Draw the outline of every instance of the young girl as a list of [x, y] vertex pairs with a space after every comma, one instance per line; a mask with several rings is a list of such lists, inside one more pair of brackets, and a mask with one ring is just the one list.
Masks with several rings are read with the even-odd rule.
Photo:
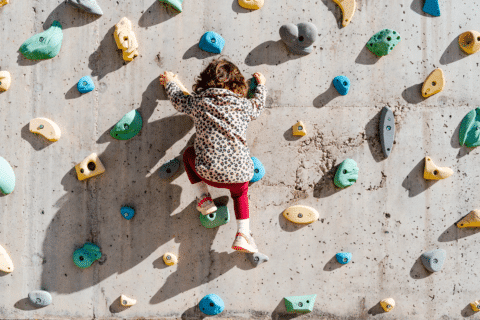
[[252, 253], [259, 252], [249, 228], [248, 186], [254, 172], [254, 166], [250, 156], [246, 139], [246, 135], [249, 122], [257, 118], [265, 107], [266, 94], [265, 77], [259, 73], [253, 74], [258, 84], [253, 99], [246, 99], [247, 85], [244, 77], [234, 64], [224, 59], [218, 59], [212, 61], [197, 79], [193, 87], [194, 93], [186, 96], [174, 80], [175, 74], [166, 71], [160, 78], [161, 84], [165, 86], [167, 94], [175, 109], [192, 117], [196, 130], [195, 147], [188, 147], [183, 156], [184, 166], [190, 182], [198, 188], [197, 208], [202, 214], [207, 215], [217, 210], [208, 189], [208, 185], [218, 188], [224, 188], [229, 189], [233, 200], [238, 229], [232, 246], [234, 250]]

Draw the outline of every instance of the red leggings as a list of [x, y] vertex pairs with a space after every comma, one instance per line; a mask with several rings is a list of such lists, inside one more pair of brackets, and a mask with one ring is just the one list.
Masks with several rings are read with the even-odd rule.
[[183, 159], [185, 170], [190, 181], [193, 184], [203, 181], [207, 184], [216, 188], [222, 188], [229, 189], [234, 203], [234, 207], [235, 215], [237, 220], [244, 219], [248, 219], [249, 217], [248, 190], [249, 182], [239, 183], [219, 183], [210, 181], [203, 178], [195, 171], [195, 161], [196, 155], [193, 147], [188, 147], [185, 151], [183, 155]]

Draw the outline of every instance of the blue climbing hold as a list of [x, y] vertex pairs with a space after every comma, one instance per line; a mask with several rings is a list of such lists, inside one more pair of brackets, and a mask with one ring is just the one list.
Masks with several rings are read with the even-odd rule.
[[199, 45], [200, 49], [211, 53], [220, 54], [223, 49], [225, 45], [225, 40], [218, 34], [212, 31], [207, 31], [202, 37], [199, 43]]
[[9, 163], [4, 159], [5, 158], [0, 157], [0, 192], [4, 194], [5, 195], [9, 194], [13, 192], [15, 188], [15, 175], [13, 170]]
[[350, 81], [348, 77], [342, 75], [334, 78], [333, 83], [334, 86], [341, 96], [342, 94], [343, 96], [348, 94], [350, 87]]
[[216, 315], [222, 312], [223, 311], [225, 306], [223, 301], [218, 295], [214, 294], [209, 294], [202, 298], [202, 299], [199, 304], [199, 307], [202, 312], [207, 315]]
[[159, 177], [162, 179], [167, 179], [173, 176], [178, 170], [180, 166], [180, 161], [175, 158], [162, 165], [159, 169]]
[[120, 211], [121, 214], [126, 220], [130, 220], [134, 217], [135, 213], [135, 212], [134, 208], [127, 206], [123, 206]]
[[352, 257], [352, 253], [346, 252], [340, 252], [336, 254], [336, 260], [341, 264], [347, 264], [351, 261]]
[[423, 9], [424, 12], [433, 16], [435, 16], [437, 17], [441, 15], [440, 6], [438, 0], [425, 0], [425, 3]]
[[87, 93], [92, 91], [96, 88], [95, 87], [93, 80], [90, 76], [85, 76], [81, 78], [77, 84], [77, 88], [80, 93]]
[[254, 173], [252, 179], [251, 178], [250, 182], [256, 182], [263, 178], [266, 172], [264, 167], [260, 160], [254, 157], [251, 157], [252, 160], [254, 165]]
[[94, 244], [86, 242], [83, 247], [74, 251], [73, 256], [73, 260], [76, 266], [83, 269], [90, 267], [93, 263], [95, 261], [101, 258], [102, 254], [99, 247]]

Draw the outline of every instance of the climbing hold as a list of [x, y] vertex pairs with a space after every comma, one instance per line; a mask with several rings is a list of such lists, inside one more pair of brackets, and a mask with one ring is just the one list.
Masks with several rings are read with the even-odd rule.
[[340, 95], [344, 95], [343, 96], [348, 94], [350, 87], [350, 81], [348, 77], [342, 75], [334, 78], [333, 83], [334, 86]]
[[346, 252], [340, 252], [336, 254], [336, 260], [341, 264], [347, 264], [351, 261], [352, 257], [352, 253]]
[[10, 88], [11, 82], [11, 74], [7, 71], [0, 71], [0, 92], [6, 91]]
[[284, 300], [285, 305], [287, 312], [306, 313], [310, 313], [313, 309], [316, 297], [316, 294], [312, 295], [298, 296], [285, 297]]
[[246, 9], [253, 10], [257, 10], [263, 7], [264, 3], [264, 0], [238, 0], [239, 5], [244, 8]]
[[295, 205], [288, 208], [283, 212], [283, 216], [288, 220], [295, 223], [302, 224], [307, 224], [312, 223], [318, 220], [319, 214], [317, 210], [311, 207], [300, 205]]
[[342, 24], [345, 28], [351, 21], [355, 12], [356, 6], [356, 1], [354, 0], [333, 0], [340, 8], [342, 10], [343, 18]]
[[445, 79], [444, 74], [442, 69], [439, 68], [435, 70], [427, 77], [422, 87], [422, 94], [424, 98], [430, 97], [431, 96], [442, 91], [443, 91], [445, 84]]
[[173, 77], [173, 82], [175, 82], [177, 84], [184, 94], [185, 95], [190, 95], [190, 93], [189, 91], [183, 84], [180, 80], [177, 74], [176, 73]]
[[182, 5], [184, 0], [159, 0], [161, 3], [178, 11], [178, 12], [182, 12]]
[[0, 191], [5, 195], [7, 195], [13, 192], [15, 188], [15, 175], [13, 170], [9, 163], [4, 159], [5, 158], [0, 157]]
[[6, 250], [5, 250], [3, 246], [0, 245], [0, 271], [7, 273], [10, 273], [14, 271], [14, 266], [12, 261]]
[[386, 105], [382, 110], [379, 124], [380, 138], [382, 150], [385, 157], [389, 156], [393, 147], [395, 135], [395, 120], [394, 115], [391, 109]]
[[252, 264], [256, 267], [261, 264], [269, 261], [269, 257], [266, 255], [259, 252], [255, 253], [248, 254], [248, 258]]
[[164, 254], [163, 259], [164, 263], [169, 266], [176, 265], [178, 262], [178, 258], [172, 253], [168, 252]]
[[25, 58], [32, 60], [37, 60], [50, 59], [55, 57], [60, 51], [63, 39], [62, 25], [58, 21], [54, 21], [50, 28], [43, 32], [35, 35], [30, 38], [24, 42], [21, 46], [19, 50]]
[[395, 302], [393, 298], [388, 298], [381, 301], [380, 302], [381, 307], [382, 307], [385, 312], [390, 312], [395, 306]]
[[230, 216], [229, 211], [227, 206], [219, 206], [215, 212], [205, 215], [201, 214], [199, 215], [201, 224], [206, 228], [215, 228], [228, 223], [230, 220]]
[[305, 136], [307, 133], [305, 126], [302, 121], [298, 121], [292, 128], [293, 135], [296, 136]]
[[459, 132], [459, 141], [460, 145], [464, 145], [470, 148], [476, 147], [480, 145], [480, 108], [477, 108], [470, 111], [462, 120]]
[[61, 136], [61, 131], [57, 124], [51, 120], [46, 118], [37, 118], [31, 120], [29, 125], [29, 129], [32, 133], [41, 135], [48, 140], [54, 142], [59, 140]]
[[160, 179], [164, 179], [164, 180], [172, 177], [178, 170], [180, 166], [180, 162], [178, 159], [174, 158], [161, 166], [159, 169], [159, 175]]
[[137, 300], [130, 298], [125, 295], [122, 294], [120, 298], [120, 302], [122, 306], [129, 307], [135, 305], [137, 302]]
[[334, 179], [334, 183], [337, 187], [342, 188], [346, 188], [352, 185], [357, 181], [358, 177], [359, 169], [355, 161], [351, 159], [346, 159], [341, 163], [336, 172]]
[[256, 182], [263, 178], [266, 172], [264, 167], [260, 160], [254, 157], [251, 157], [252, 160], [254, 165], [254, 173], [252, 179], [251, 178], [250, 182]]
[[421, 255], [421, 260], [425, 268], [431, 272], [436, 272], [441, 270], [445, 261], [446, 257], [446, 251], [442, 249], [436, 249], [438, 250], [434, 250], [426, 252]]
[[9, 0], [0, 0], [0, 7], [1, 7], [9, 3]]
[[318, 32], [317, 28], [314, 24], [309, 22], [301, 23], [295, 25], [290, 23], [282, 26], [279, 31], [281, 39], [285, 44], [290, 52], [295, 54], [304, 55], [310, 54], [313, 50], [313, 44], [316, 40]]
[[479, 32], [472, 30], [462, 33], [459, 37], [459, 45], [463, 51], [467, 53], [468, 54], [472, 54], [478, 52], [480, 49], [480, 32]]
[[257, 88], [258, 84], [258, 83], [255, 77], [253, 77], [248, 81], [249, 85], [249, 88], [247, 93], [247, 97], [248, 99], [252, 99], [254, 97], [256, 88]]
[[83, 269], [90, 267], [95, 261], [101, 258], [102, 254], [99, 247], [96, 245], [88, 242], [83, 245], [83, 247], [74, 251], [73, 256], [73, 260], [75, 265], [80, 268]]
[[97, 15], [103, 15], [103, 12], [99, 5], [97, 4], [95, 0], [67, 0], [66, 2], [76, 7], [81, 10], [85, 11], [85, 12]]
[[117, 44], [117, 48], [122, 50], [123, 54], [123, 59], [126, 61], [131, 61], [139, 55], [138, 48], [139, 46], [134, 32], [133, 31], [132, 23], [125, 16], [115, 26], [114, 36], [116, 44]]
[[121, 214], [126, 220], [130, 220], [134, 217], [135, 213], [135, 212], [134, 208], [127, 206], [123, 206], [120, 211]]
[[105, 168], [96, 153], [93, 153], [87, 157], [81, 162], [75, 166], [76, 171], [78, 179], [81, 181], [95, 176], [101, 174], [105, 172]]
[[449, 177], [454, 174], [453, 170], [447, 167], [438, 167], [438, 166], [434, 164], [433, 160], [429, 157], [425, 157], [424, 179], [427, 180], [441, 180]]
[[439, 4], [438, 0], [425, 0], [423, 11], [426, 13], [437, 17], [441, 15], [440, 7]]
[[90, 76], [85, 76], [81, 78], [77, 84], [77, 90], [81, 93], [87, 93], [93, 91], [95, 88], [94, 82]]
[[225, 306], [223, 301], [218, 295], [214, 294], [209, 294], [204, 297], [203, 297], [199, 303], [199, 307], [202, 312], [207, 315], [216, 315], [220, 313], [224, 310]]
[[476, 312], [480, 311], [480, 301], [473, 301], [475, 302], [471, 302], [470, 305], [473, 311]]
[[367, 43], [367, 48], [373, 53], [379, 57], [384, 56], [390, 53], [394, 48], [401, 40], [401, 36], [395, 31], [390, 29], [384, 29], [373, 36], [370, 39]]
[[37, 307], [44, 307], [50, 305], [52, 302], [52, 297], [50, 293], [46, 291], [40, 290], [36, 290], [34, 291], [33, 291], [28, 294], [28, 298], [31, 303]]
[[218, 34], [212, 31], [207, 31], [202, 37], [199, 43], [199, 45], [200, 49], [205, 51], [208, 52], [218, 54], [222, 51], [225, 45], [225, 40]]
[[141, 130], [143, 125], [143, 121], [140, 113], [136, 110], [132, 110], [124, 116], [122, 118], [113, 128], [110, 132], [110, 135], [114, 138], [118, 140], [128, 140], [136, 136]]
[[457, 221], [456, 225], [458, 228], [475, 227], [480, 227], [480, 211], [479, 209], [475, 209], [468, 214], [464, 217], [458, 222]]

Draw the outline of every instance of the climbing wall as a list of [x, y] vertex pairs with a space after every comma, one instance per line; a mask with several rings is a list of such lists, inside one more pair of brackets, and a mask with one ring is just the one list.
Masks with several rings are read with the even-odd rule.
[[[442, 15], [436, 18], [422, 11], [424, 0], [371, 1], [359, 0], [351, 23], [342, 28], [342, 13], [333, 0], [266, 0], [261, 10], [244, 10], [236, 0], [184, 1], [183, 12], [175, 15], [155, 0], [121, 1], [97, 0], [105, 15], [100, 17], [85, 13], [58, 0], [12, 0], [0, 9], [0, 71], [9, 71], [13, 79], [9, 91], [0, 94], [0, 155], [12, 166], [16, 176], [15, 192], [0, 198], [0, 243], [9, 253], [15, 266], [14, 272], [0, 275], [0, 318], [198, 319], [203, 317], [197, 305], [206, 294], [217, 294], [225, 302], [224, 319], [289, 319], [283, 297], [317, 294], [313, 311], [304, 317], [310, 319], [478, 319], [468, 304], [478, 299], [479, 229], [459, 229], [453, 224], [478, 206], [479, 150], [459, 146], [460, 122], [467, 113], [479, 105], [480, 54], [465, 55], [458, 46], [458, 38], [464, 31], [480, 29], [479, 1], [440, 1]], [[226, 40], [224, 52], [247, 76], [259, 71], [267, 77], [267, 109], [249, 128], [250, 153], [264, 164], [267, 174], [250, 188], [251, 227], [260, 250], [271, 259], [255, 268], [244, 254], [230, 250], [236, 230], [235, 219], [216, 229], [203, 228], [195, 208], [194, 195], [183, 168], [169, 181], [159, 179], [159, 167], [180, 155], [193, 141], [193, 121], [173, 109], [157, 79], [164, 70], [174, 71], [190, 90], [195, 78], [215, 55], [199, 50], [198, 43], [205, 31], [215, 31]], [[63, 27], [63, 42], [59, 55], [49, 61], [26, 60], [18, 51], [24, 40], [49, 28], [56, 19]], [[282, 24], [310, 22], [316, 25], [318, 33], [311, 55], [290, 55], [278, 34]], [[127, 64], [113, 37], [115, 26], [123, 16], [131, 20], [138, 43], [139, 56]], [[143, 116], [142, 131], [129, 141], [114, 140], [109, 131], [123, 116], [135, 108]], [[365, 46], [373, 35], [385, 28], [397, 31], [403, 39], [387, 56], [377, 58]], [[393, 109], [396, 127], [395, 143], [388, 159], [383, 156], [378, 129], [382, 107]], [[360, 168], [358, 182], [344, 190], [333, 187], [335, 168], [347, 158], [354, 159]], [[29, 121], [40, 116], [53, 120], [63, 132], [59, 141], [51, 142], [29, 132]], [[308, 205], [319, 211], [319, 220], [311, 224], [299, 226], [285, 219], [281, 213], [292, 205]], [[74, 166], [95, 152], [105, 167], [105, 174], [79, 182]], [[76, 268], [71, 255], [89, 241], [101, 247], [102, 257], [87, 269]], [[421, 96], [422, 83], [436, 67], [445, 71], [445, 90], [426, 99]], [[429, 156], [440, 166], [450, 167], [455, 174], [441, 182], [423, 179], [424, 157]], [[419, 255], [438, 248], [447, 252], [442, 270], [432, 274], [424, 268]], [[28, 302], [29, 292], [44, 289], [52, 294], [53, 304], [38, 309]], [[331, 81], [338, 75], [346, 75], [352, 83], [347, 96], [338, 94]], [[97, 89], [82, 95], [77, 90], [78, 79], [90, 74]], [[308, 133], [302, 137], [292, 136], [292, 125], [302, 120]], [[120, 216], [120, 208], [125, 205], [135, 206], [135, 216], [129, 221]], [[212, 190], [213, 197], [234, 210], [224, 190]], [[335, 253], [352, 252], [352, 261], [344, 266], [335, 261]], [[394, 310], [384, 313], [378, 302], [389, 297], [396, 301]], [[167, 251], [177, 255], [179, 264], [167, 267], [162, 258]], [[122, 293], [137, 300], [137, 304], [128, 308], [119, 306]]]

